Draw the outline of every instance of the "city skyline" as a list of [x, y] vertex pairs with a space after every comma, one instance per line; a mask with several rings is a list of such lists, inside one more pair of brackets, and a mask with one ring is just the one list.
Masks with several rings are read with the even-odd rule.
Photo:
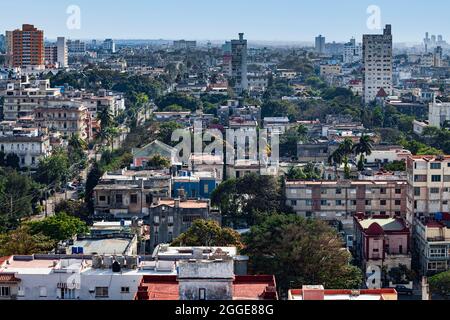
[[[46, 39], [56, 39], [57, 35], [75, 39], [101, 39], [105, 38], [124, 39], [162, 39], [171, 40], [184, 38], [202, 41], [210, 40], [215, 41], [235, 38], [238, 32], [245, 32], [248, 41], [299, 42], [312, 43], [318, 34], [325, 36], [328, 42], [344, 42], [354, 37], [360, 42], [363, 34], [379, 33], [385, 24], [393, 24], [394, 43], [421, 43], [425, 33], [440, 34], [447, 40], [445, 14], [450, 8], [450, 3], [439, 0], [409, 6], [409, 2], [402, 0], [391, 3], [386, 0], [374, 1], [349, 0], [344, 3], [333, 3], [323, 0], [313, 2], [286, 0], [282, 3], [270, 0], [261, 1], [256, 4], [250, 1], [243, 3], [231, 0], [226, 7], [203, 0], [192, 2], [176, 0], [167, 3], [158, 0], [151, 3], [144, 3], [134, 0], [128, 1], [126, 8], [118, 3], [111, 3], [100, 0], [93, 3], [85, 0], [71, 1], [37, 1], [24, 0], [21, 4], [10, 2], [3, 4], [4, 10], [0, 14], [0, 31], [18, 29], [24, 23], [32, 24], [45, 31]], [[377, 5], [381, 11], [380, 29], [369, 29], [366, 24], [370, 16], [367, 10], [370, 5]], [[71, 14], [66, 11], [72, 5], [78, 6], [81, 12], [80, 29], [69, 29], [66, 24]], [[433, 4], [438, 5], [441, 9], [435, 11], [432, 17], [422, 15]], [[51, 10], [52, 18], [47, 15]], [[412, 23], [412, 21], [421, 21], [421, 23]], [[10, 15], [11, 11], [19, 14]]]

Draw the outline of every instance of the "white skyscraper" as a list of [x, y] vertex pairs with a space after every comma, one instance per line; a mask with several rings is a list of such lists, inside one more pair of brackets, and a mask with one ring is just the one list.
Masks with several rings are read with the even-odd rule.
[[384, 94], [391, 95], [393, 90], [393, 40], [391, 26], [387, 24], [382, 35], [363, 35], [363, 51], [364, 73], [364, 102], [367, 104], [373, 101], [380, 94]]
[[349, 64], [354, 63], [361, 61], [362, 57], [362, 47], [361, 45], [356, 43], [356, 41], [353, 37], [349, 42], [344, 45], [343, 61], [345, 64]]
[[63, 37], [59, 37], [58, 36], [56, 45], [57, 49], [57, 62], [59, 63], [59, 67], [62, 68], [67, 68], [68, 66], [68, 49], [66, 39]]
[[240, 93], [248, 89], [247, 64], [247, 40], [244, 39], [244, 33], [239, 33], [239, 40], [231, 40], [232, 58], [232, 79], [234, 83], [234, 89], [236, 93]]

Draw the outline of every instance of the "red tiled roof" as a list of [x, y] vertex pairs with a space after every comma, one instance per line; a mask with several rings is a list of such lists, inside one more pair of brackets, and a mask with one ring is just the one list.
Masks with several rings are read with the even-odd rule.
[[1, 273], [0, 271], [0, 283], [16, 283], [21, 281], [21, 279], [17, 278], [16, 278], [14, 273]]
[[0, 267], [1, 267], [3, 263], [11, 258], [10, 256], [6, 256], [4, 257], [0, 257]]
[[[276, 290], [275, 276], [263, 276], [236, 276], [233, 285], [233, 299], [238, 300], [277, 300], [278, 298]], [[142, 280], [135, 298], [137, 300], [179, 300], [179, 284], [176, 276], [144, 276]]]

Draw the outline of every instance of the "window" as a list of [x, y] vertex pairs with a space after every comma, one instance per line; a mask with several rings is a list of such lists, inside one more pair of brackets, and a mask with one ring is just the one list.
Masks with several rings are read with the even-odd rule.
[[146, 197], [146, 204], [148, 204], [152, 203], [152, 195], [151, 194], [147, 194]]
[[382, 206], [386, 206], [387, 202], [386, 200], [380, 200], [380, 205]]
[[305, 200], [305, 205], [308, 206], [312, 206], [312, 200]]
[[0, 288], [0, 297], [9, 297], [10, 295], [10, 287], [2, 286]]
[[104, 202], [106, 201], [106, 197], [104, 196], [100, 196], [99, 199], [99, 201]]
[[121, 293], [130, 293], [130, 288], [128, 287], [121, 287]]
[[123, 198], [122, 194], [116, 194], [116, 204], [123, 204]]
[[371, 200], [366, 200], [365, 204], [366, 202], [366, 206], [371, 206]]
[[321, 206], [327, 206], [328, 204], [327, 200], [321, 200]]
[[40, 287], [40, 297], [47, 297], [47, 288], [45, 287]]
[[435, 170], [440, 170], [441, 168], [441, 163], [431, 163], [430, 165], [430, 169]]
[[400, 189], [395, 189], [395, 193], [397, 194], [401, 194], [402, 192], [402, 190]]
[[440, 189], [438, 188], [430, 188], [430, 194], [439, 194], [440, 193]]
[[168, 224], [173, 224], [174, 222], [174, 217], [172, 216], [168, 216]]
[[433, 182], [441, 182], [442, 178], [442, 176], [440, 175], [432, 175], [431, 180]]
[[95, 297], [98, 298], [107, 298], [109, 296], [108, 287], [96, 287], [95, 290]]
[[384, 188], [380, 188], [380, 194], [386, 194], [386, 189]]
[[208, 194], [209, 192], [209, 185], [207, 184], [204, 185], [204, 191], [203, 189], [204, 193], [204, 194]]
[[291, 206], [297, 206], [297, 200], [292, 200], [291, 202]]
[[400, 206], [401, 204], [401, 200], [395, 200], [395, 204], [396, 206]]
[[420, 196], [421, 194], [421, 189], [419, 187], [415, 187], [414, 190], [414, 196]]
[[138, 200], [138, 198], [137, 194], [134, 194], [130, 195], [130, 203], [133, 204], [137, 204]]
[[336, 200], [336, 206], [342, 206], [342, 200]]
[[199, 291], [199, 300], [206, 300], [206, 289], [202, 288], [200, 288]]
[[427, 176], [425, 175], [415, 175], [414, 178], [414, 182], [427, 182]]
[[60, 292], [62, 301], [63, 300], [71, 300], [75, 299], [75, 289], [61, 288], [61, 292]]
[[338, 188], [337, 190], [336, 188], [336, 194], [338, 195], [342, 194], [342, 189]]
[[160, 220], [160, 217], [158, 216], [154, 216], [154, 222], [155, 224], [159, 224]]

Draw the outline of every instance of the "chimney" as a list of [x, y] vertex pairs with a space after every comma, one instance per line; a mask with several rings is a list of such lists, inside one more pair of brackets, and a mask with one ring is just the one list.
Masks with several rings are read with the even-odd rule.
[[324, 300], [325, 296], [325, 291], [323, 286], [315, 286], [307, 285], [302, 287], [303, 299], [303, 300], [322, 301]]

